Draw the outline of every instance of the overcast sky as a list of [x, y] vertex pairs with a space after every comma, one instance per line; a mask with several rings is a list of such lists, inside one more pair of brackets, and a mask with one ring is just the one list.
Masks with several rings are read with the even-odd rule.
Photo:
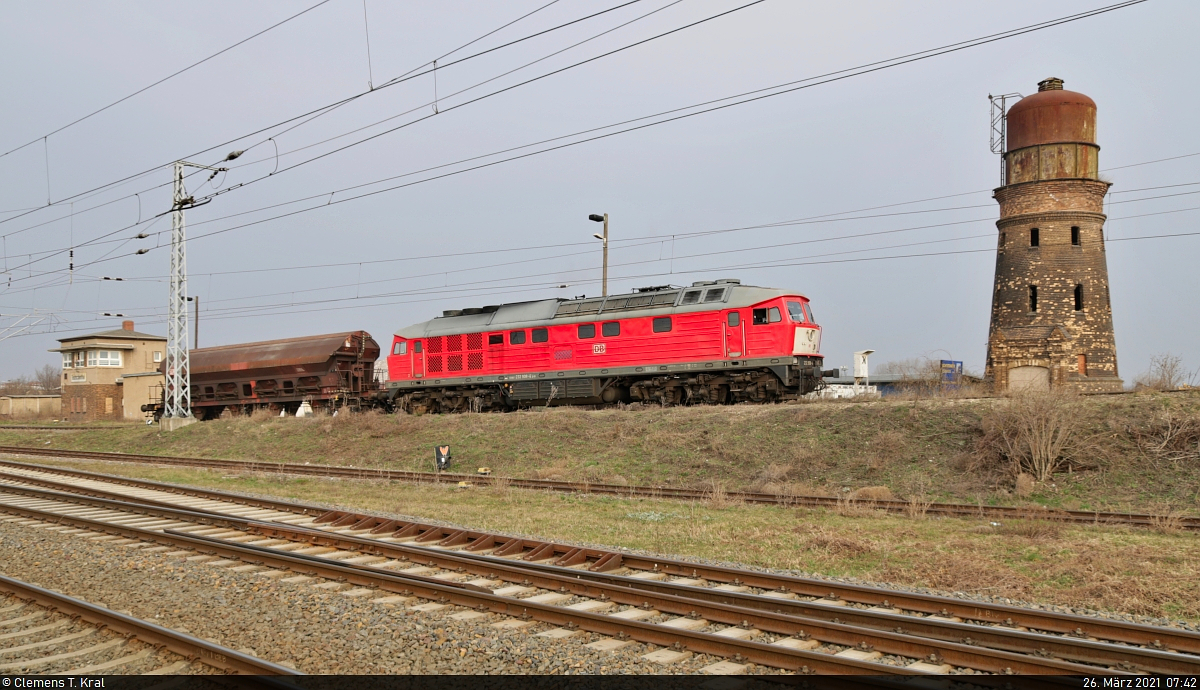
[[[545, 0], [411, 2], [366, 0], [367, 49], [363, 0], [334, 0], [41, 142], [42, 136], [315, 4], [306, 2], [8, 3], [0, 23], [0, 152], [39, 140], [0, 160], [0, 234], [4, 235], [3, 325], [0, 377], [13, 377], [58, 360], [56, 338], [119, 327], [122, 312], [142, 331], [164, 335], [170, 222], [169, 162], [182, 157], [212, 165], [232, 149], [248, 149], [227, 174], [189, 176], [188, 191], [198, 197], [249, 182], [187, 213], [189, 292], [201, 296], [201, 347], [364, 328], [385, 343], [393, 331], [450, 309], [549, 297], [599, 294], [600, 248], [589, 213], [611, 214], [610, 291], [723, 277], [801, 291], [813, 300], [828, 365], [849, 365], [853, 350], [874, 348], [873, 364], [918, 357], [962, 359], [970, 370], [983, 370], [994, 265], [999, 157], [989, 152], [988, 93], [1035, 93], [1037, 81], [1054, 75], [1098, 102], [1100, 167], [1111, 182], [1108, 259], [1120, 374], [1130, 382], [1157, 353], [1173, 352], [1200, 368], [1198, 236], [1119, 241], [1123, 238], [1199, 231], [1200, 185], [1129, 191], [1200, 182], [1197, 5], [1187, 0], [1157, 0], [957, 52], [437, 179], [429, 178], [579, 140], [579, 136], [459, 163], [470, 158], [1000, 32], [1100, 7], [1103, 2], [764, 2], [458, 108], [469, 100], [744, 5], [748, 0], [644, 0], [459, 64], [447, 63], [621, 4], [617, 1], [560, 0], [447, 57], [442, 56], [550, 2]], [[370, 93], [299, 127], [273, 125], [388, 82], [440, 57], [437, 75], [427, 74]], [[81, 193], [149, 170], [148, 174], [90, 195]], [[819, 217], [822, 222], [762, 228], [752, 226]], [[350, 197], [405, 183], [417, 183], [357, 200]]]

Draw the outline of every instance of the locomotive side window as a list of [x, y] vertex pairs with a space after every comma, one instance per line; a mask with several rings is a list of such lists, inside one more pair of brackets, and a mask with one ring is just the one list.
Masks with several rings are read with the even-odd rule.
[[606, 337], [612, 337], [619, 336], [621, 330], [619, 322], [607, 322], [602, 324], [602, 335]]
[[698, 290], [688, 290], [690, 291], [685, 291], [682, 299], [680, 303], [682, 305], [690, 305], [699, 303], [702, 291]]
[[725, 290], [724, 288], [714, 288], [706, 290], [703, 300], [704, 303], [720, 302], [723, 299]]
[[781, 314], [781, 310], [777, 307], [770, 307], [768, 310], [768, 319], [769, 323], [776, 323], [782, 321]]
[[578, 339], [595, 338], [595, 324], [583, 324], [578, 326]]
[[730, 327], [735, 327], [740, 325], [740, 316], [738, 312], [729, 312], [727, 316], [727, 322]]
[[816, 323], [815, 317], [812, 311], [811, 303], [806, 305], [805, 306], [809, 322]]
[[422, 353], [422, 341], [414, 341], [413, 346], [413, 353]]
[[548, 341], [548, 330], [545, 328], [536, 328], [532, 330], [532, 343], [543, 343]]
[[503, 334], [490, 334], [488, 340], [488, 345], [496, 345], [503, 344]]
[[752, 323], [755, 325], [763, 325], [768, 323], [767, 308], [757, 308], [752, 310]]
[[670, 317], [657, 317], [653, 319], [652, 326], [653, 332], [658, 333], [670, 332], [672, 329], [672, 322]]
[[800, 323], [804, 322], [804, 315], [802, 305], [798, 302], [787, 301], [787, 307], [790, 317], [793, 322]]
[[512, 345], [524, 344], [526, 341], [526, 333], [523, 329], [518, 331], [511, 331], [509, 335], [509, 343]]

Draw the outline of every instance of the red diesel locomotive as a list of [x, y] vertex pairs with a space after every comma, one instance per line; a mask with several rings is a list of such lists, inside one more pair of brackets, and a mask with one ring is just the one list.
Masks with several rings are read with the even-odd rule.
[[630, 294], [602, 298], [550, 299], [444, 312], [444, 316], [397, 331], [387, 361], [389, 375], [388, 394], [393, 406], [411, 412], [506, 410], [531, 405], [582, 405], [640, 401], [666, 404], [764, 402], [793, 399], [819, 388], [823, 374], [820, 350], [821, 329], [814, 320], [808, 299], [796, 292], [743, 285], [737, 280], [700, 281], [687, 288], [668, 286], [641, 288]]

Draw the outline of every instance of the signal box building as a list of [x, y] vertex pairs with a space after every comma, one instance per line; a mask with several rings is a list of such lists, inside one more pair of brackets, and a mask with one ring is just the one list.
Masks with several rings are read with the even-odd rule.
[[1111, 183], [1099, 180], [1095, 101], [1083, 94], [1064, 90], [1061, 79], [1052, 78], [1039, 82], [1039, 92], [1022, 99], [1007, 112], [1007, 137], [1004, 155], [1005, 185], [993, 191], [1000, 208], [997, 256], [985, 375], [997, 391], [1058, 388], [1089, 392], [1120, 391], [1123, 386], [1118, 374], [1103, 229], [1104, 223], [1103, 200]]
[[166, 337], [135, 332], [133, 321], [124, 321], [120, 329], [61, 339], [60, 347], [50, 351], [63, 354], [61, 416], [70, 421], [142, 421], [145, 416], [140, 407], [162, 391], [163, 376], [158, 370], [166, 349]]

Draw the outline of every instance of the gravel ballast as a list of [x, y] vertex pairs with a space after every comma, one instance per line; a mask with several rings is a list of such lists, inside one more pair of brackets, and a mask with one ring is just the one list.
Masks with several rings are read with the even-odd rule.
[[[654, 648], [634, 642], [614, 652], [599, 652], [583, 646], [602, 637], [583, 631], [561, 641], [536, 635], [552, 627], [538, 622], [518, 629], [497, 629], [491, 625], [511, 618], [492, 614], [466, 621], [450, 617], [465, 610], [452, 606], [428, 613], [409, 609], [420, 600], [391, 606], [370, 601], [389, 593], [354, 598], [312, 586], [325, 581], [283, 582], [284, 577], [266, 577], [255, 572], [231, 572], [227, 568], [125, 546], [113, 546], [35, 526], [0, 521], [0, 570], [6, 575], [188, 633], [311, 674], [524, 674], [637, 674], [692, 673], [723, 659], [697, 654], [665, 666], [640, 658]], [[778, 672], [751, 665], [748, 673]]]

